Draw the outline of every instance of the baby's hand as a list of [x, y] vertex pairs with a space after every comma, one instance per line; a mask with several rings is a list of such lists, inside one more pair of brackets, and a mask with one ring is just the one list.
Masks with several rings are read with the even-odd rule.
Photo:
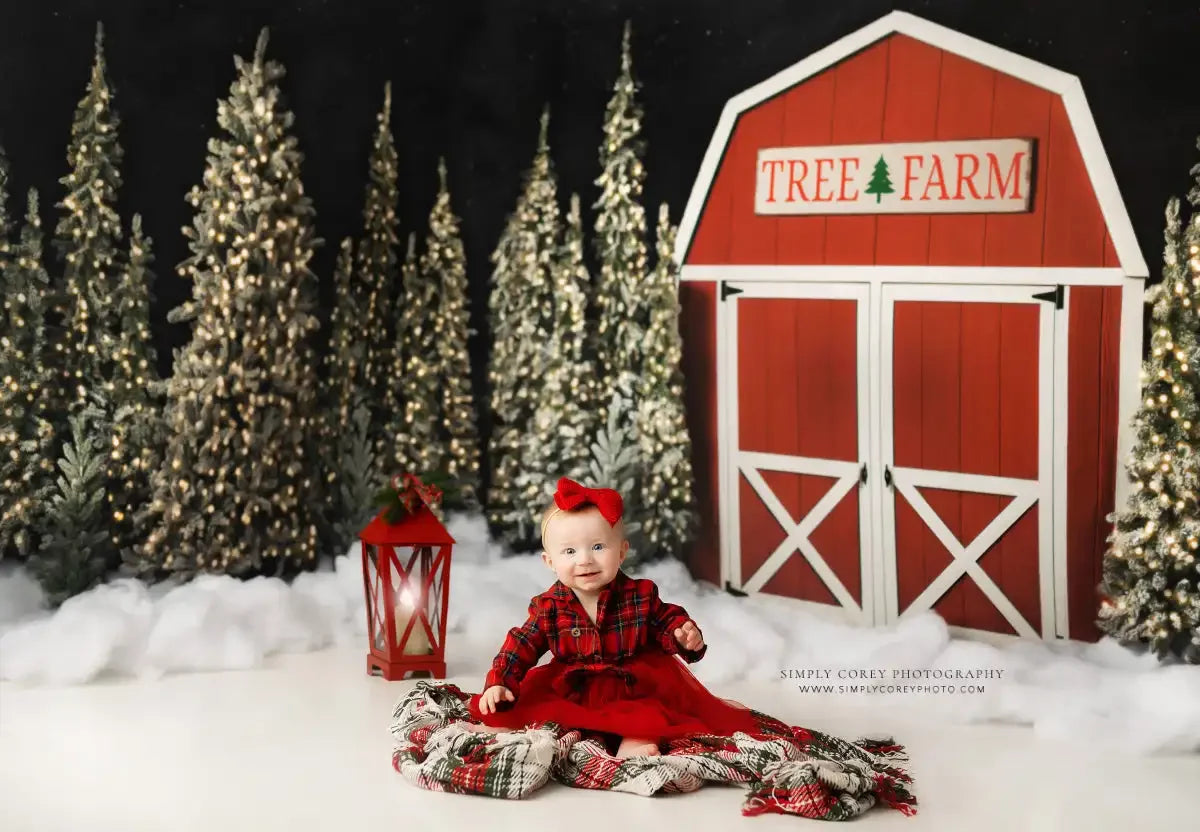
[[689, 620], [680, 627], [675, 629], [674, 636], [680, 647], [689, 651], [695, 651], [701, 648], [704, 644], [703, 638], [700, 631], [693, 622]]
[[481, 713], [488, 714], [496, 712], [497, 706], [502, 699], [509, 701], [514, 701], [514, 697], [511, 691], [507, 687], [499, 685], [494, 685], [486, 690], [481, 696], [479, 702], [479, 709]]

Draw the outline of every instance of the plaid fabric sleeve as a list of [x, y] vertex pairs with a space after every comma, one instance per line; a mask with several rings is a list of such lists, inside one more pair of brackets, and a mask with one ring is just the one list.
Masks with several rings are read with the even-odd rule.
[[519, 695], [519, 687], [526, 673], [534, 667], [548, 648], [548, 639], [541, 622], [539, 598], [535, 597], [530, 603], [527, 620], [524, 624], [510, 630], [486, 677], [484, 690], [494, 685], [501, 685], [509, 689], [515, 696]]
[[707, 644], [703, 644], [697, 651], [686, 650], [678, 643], [674, 635], [674, 630], [689, 621], [694, 622], [682, 606], [662, 601], [659, 596], [657, 586], [650, 582], [648, 619], [652, 637], [668, 654], [677, 654], [690, 664], [699, 661], [707, 652]]

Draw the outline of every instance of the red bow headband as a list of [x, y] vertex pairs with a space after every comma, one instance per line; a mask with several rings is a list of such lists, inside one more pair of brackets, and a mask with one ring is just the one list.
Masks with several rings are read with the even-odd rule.
[[[558, 482], [554, 500], [557, 509], [561, 511], [573, 511], [590, 505], [596, 507], [611, 526], [615, 526], [623, 514], [623, 499], [616, 490], [604, 488], [587, 488], [563, 476]], [[543, 539], [546, 527], [556, 511], [547, 515], [542, 528]]]
[[623, 515], [623, 499], [616, 490], [604, 488], [587, 488], [563, 476], [559, 481], [554, 499], [557, 507], [565, 511], [571, 511], [589, 505], [594, 505], [611, 526], [615, 526]]

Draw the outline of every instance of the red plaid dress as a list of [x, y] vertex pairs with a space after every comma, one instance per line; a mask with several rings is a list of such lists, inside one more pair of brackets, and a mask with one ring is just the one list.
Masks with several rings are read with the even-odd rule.
[[[478, 709], [479, 694], [468, 703], [473, 718], [489, 726], [516, 728], [552, 720], [565, 728], [660, 740], [695, 734], [729, 735], [737, 731], [754, 731], [756, 723], [747, 707], [711, 695], [683, 663], [699, 661], [707, 650], [707, 644], [695, 652], [681, 649], [673, 631], [691, 619], [682, 607], [662, 601], [652, 580], [632, 579], [619, 570], [615, 579], [600, 592], [594, 624], [573, 591], [560, 582], [531, 600], [527, 622], [510, 631], [486, 678], [484, 690], [496, 684], [509, 688], [517, 702], [503, 703], [501, 712], [484, 715]], [[548, 664], [535, 666], [548, 649], [554, 657]]]

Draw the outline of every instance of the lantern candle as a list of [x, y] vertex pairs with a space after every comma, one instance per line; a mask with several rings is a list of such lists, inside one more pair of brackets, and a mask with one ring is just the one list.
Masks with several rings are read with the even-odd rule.
[[[433, 652], [425, 629], [420, 620], [415, 620], [403, 651], [405, 655], [427, 655]], [[401, 603], [395, 607], [396, 641], [399, 645], [409, 621], [414, 617], [414, 606], [409, 593], [406, 589], [400, 596]]]

